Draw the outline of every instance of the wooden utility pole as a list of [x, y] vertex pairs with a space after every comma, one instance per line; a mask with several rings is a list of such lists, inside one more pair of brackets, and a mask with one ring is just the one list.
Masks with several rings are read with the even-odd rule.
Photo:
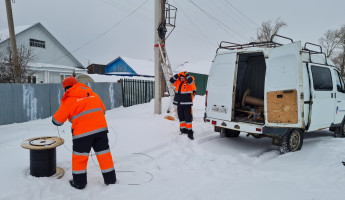
[[165, 17], [163, 17], [165, 14], [165, 0], [155, 0], [155, 6], [154, 37], [154, 49], [155, 71], [155, 92], [154, 109], [154, 113], [157, 114], [161, 114], [162, 106], [161, 98], [162, 96], [162, 66], [161, 68], [162, 60], [159, 49], [158, 44], [159, 41], [162, 45], [163, 43], [165, 38], [165, 36], [163, 40], [159, 35], [158, 30], [159, 29], [161, 24], [165, 24]]
[[18, 55], [17, 51], [15, 34], [14, 27], [13, 17], [11, 4], [10, 0], [5, 0], [7, 13], [8, 24], [10, 39], [10, 45], [12, 56], [12, 61], [14, 65], [14, 73], [15, 83], [20, 83], [21, 81], [20, 69], [18, 59]]

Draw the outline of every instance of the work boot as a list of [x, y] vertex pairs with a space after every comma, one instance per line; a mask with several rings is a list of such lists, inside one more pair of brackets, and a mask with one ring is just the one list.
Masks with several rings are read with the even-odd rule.
[[86, 187], [86, 183], [85, 185], [80, 185], [75, 183], [74, 180], [71, 180], [69, 181], [71, 186], [77, 189], [81, 189], [80, 190], [85, 188]]
[[184, 128], [182, 129], [180, 129], [180, 135], [185, 134], [187, 134], [187, 130]]
[[110, 180], [103, 182], [106, 184], [104, 185], [108, 185], [107, 186], [111, 184], [115, 184], [117, 180], [115, 176], [115, 180], [114, 180], [108, 181]]
[[188, 138], [192, 140], [194, 140], [194, 138], [193, 133], [188, 133]]
[[117, 179], [116, 180], [116, 175], [115, 170], [105, 173], [103, 173], [104, 181], [105, 185], [114, 184], [116, 183]]

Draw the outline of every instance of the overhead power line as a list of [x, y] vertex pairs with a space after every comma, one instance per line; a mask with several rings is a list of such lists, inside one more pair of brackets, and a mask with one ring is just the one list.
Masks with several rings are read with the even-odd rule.
[[222, 0], [229, 5], [243, 16], [249, 21], [257, 27], [259, 27], [259, 25], [258, 25], [252, 20], [247, 16], [240, 10], [227, 0]]
[[[127, 13], [127, 12], [131, 12], [131, 9], [125, 6], [120, 4], [119, 2], [112, 0], [100, 0], [103, 2], [111, 6], [119, 9]], [[138, 12], [134, 14], [141, 19], [146, 21], [150, 23], [154, 20], [149, 17], [145, 16], [145, 15]]]
[[[219, 25], [223, 25], [219, 27], [221, 28], [225, 31], [229, 33], [227, 30], [226, 29], [228, 29], [229, 30], [238, 36], [245, 40], [248, 40], [242, 36], [242, 35], [238, 33], [234, 30], [212, 15], [206, 11], [196, 4], [191, 0], [188, 1], [191, 3], [201, 11], [213, 21], [219, 26]], [[223, 28], [227, 28], [225, 29]]]
[[190, 22], [197, 30], [206, 40], [214, 45], [215, 43], [217, 46], [217, 43], [212, 42], [202, 30], [197, 26], [187, 14], [185, 11], [184, 13], [184, 11], [175, 0], [173, 0], [176, 5], [180, 7], [179, 8], [186, 17]]
[[148, 2], [148, 0], [146, 0], [141, 4], [134, 10], [126, 16], [116, 23], [111, 27], [96, 37], [90, 40], [83, 45], [71, 52], [58, 58], [49, 61], [47, 62], [52, 62], [60, 59], [69, 55], [74, 55], [72, 54], [78, 51], [91, 43], [97, 40], [105, 35], [113, 29], [119, 25], [136, 12]]
[[238, 25], [236, 26], [244, 31], [241, 31], [241, 33], [248, 35], [252, 35], [252, 34], [256, 35], [256, 26], [248, 25], [247, 19], [246, 21], [241, 14], [240, 16], [237, 11], [233, 12], [229, 10], [234, 10], [234, 8], [232, 8], [227, 4], [225, 4], [225, 2], [217, 1], [213, 1], [215, 2], [208, 2], [210, 3], [217, 8], [217, 11], [215, 12], [220, 12], [224, 14], [224, 16], [226, 16], [228, 20], [226, 21], [231, 21]]

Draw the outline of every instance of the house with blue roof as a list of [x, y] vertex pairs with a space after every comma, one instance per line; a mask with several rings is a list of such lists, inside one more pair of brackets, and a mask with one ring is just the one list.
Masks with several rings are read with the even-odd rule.
[[105, 66], [105, 74], [108, 75], [129, 76], [151, 77], [154, 77], [154, 61], [136, 59], [124, 57], [119, 56], [119, 57], [115, 59], [109, 63]]

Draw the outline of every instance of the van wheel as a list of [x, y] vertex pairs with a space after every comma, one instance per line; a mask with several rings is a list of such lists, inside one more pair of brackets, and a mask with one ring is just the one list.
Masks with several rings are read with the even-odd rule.
[[215, 132], [219, 132], [220, 133], [222, 128], [217, 126], [215, 126], [214, 129]]
[[226, 134], [226, 129], [225, 128], [221, 128], [220, 133], [220, 137], [223, 138], [227, 137]]
[[334, 136], [337, 137], [339, 137], [344, 138], [345, 136], [345, 120], [343, 120], [341, 127], [336, 129], [335, 133], [334, 131]]
[[238, 137], [240, 133], [240, 131], [237, 131], [229, 129], [221, 128], [220, 135], [222, 138], [227, 137], [229, 138], [234, 137]]
[[299, 150], [302, 148], [303, 142], [303, 131], [299, 129], [289, 129], [286, 134], [281, 138], [282, 142], [282, 147], [281, 145], [280, 151], [282, 154], [290, 152], [294, 152]]
[[233, 137], [238, 137], [240, 133], [240, 131], [233, 130], [229, 129], [225, 129], [226, 135], [226, 137], [230, 137], [228, 138]]

